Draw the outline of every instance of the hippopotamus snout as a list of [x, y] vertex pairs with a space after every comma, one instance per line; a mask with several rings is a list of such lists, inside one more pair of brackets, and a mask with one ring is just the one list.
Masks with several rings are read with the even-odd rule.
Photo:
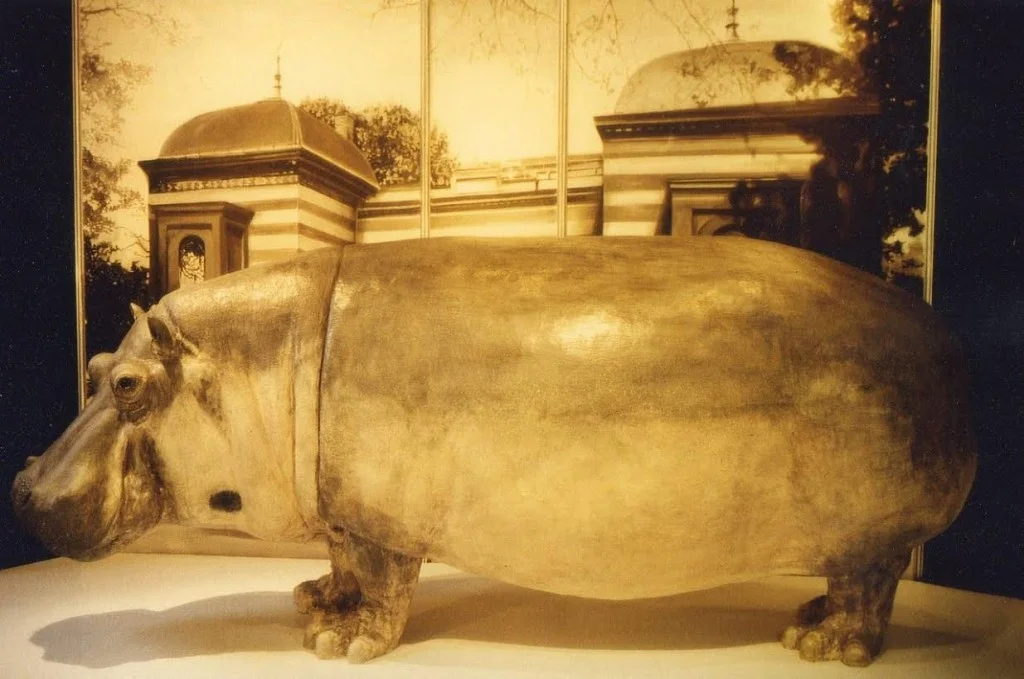
[[26, 460], [24, 469], [16, 475], [11, 492], [12, 503], [16, 514], [20, 520], [24, 523], [23, 513], [30, 510], [33, 493], [33, 489], [36, 479], [38, 456], [29, 456]]
[[29, 469], [37, 458], [31, 456], [26, 464], [26, 469], [16, 475], [11, 494], [13, 506], [17, 516], [22, 520], [22, 510], [29, 505], [32, 497], [32, 482], [29, 478]]
[[36, 457], [29, 457], [25, 469], [16, 475], [11, 490], [11, 498], [15, 514], [23, 525], [38, 536], [43, 543], [52, 551], [62, 553], [78, 551], [78, 545], [67, 545], [69, 520], [75, 515], [75, 508], [67, 507], [55, 498], [48, 499], [45, 492], [37, 492], [37, 487], [40, 482], [40, 466]]
[[148, 460], [151, 452], [146, 438], [136, 434], [117, 409], [107, 406], [102, 399], [94, 399], [69, 428], [41, 457], [27, 457], [25, 468], [16, 475], [11, 490], [13, 508], [20, 522], [53, 553], [81, 560], [92, 560], [108, 554], [154, 525], [161, 517], [164, 505], [157, 490], [157, 481]]
[[16, 475], [11, 490], [11, 498], [15, 514], [22, 525], [35, 534], [48, 549], [56, 554], [87, 560], [97, 558], [107, 551], [101, 546], [104, 541], [107, 519], [104, 513], [100, 493], [93, 491], [84, 497], [57, 495], [48, 490], [39, 470], [43, 467], [32, 459], [24, 470]]
[[116, 513], [116, 493], [119, 486], [118, 460], [123, 460], [116, 414], [89, 412], [71, 426], [72, 435], [61, 436], [41, 457], [27, 457], [24, 469], [16, 475], [10, 492], [14, 511], [20, 522], [52, 552], [77, 558], [90, 558], [104, 547], [110, 523]]

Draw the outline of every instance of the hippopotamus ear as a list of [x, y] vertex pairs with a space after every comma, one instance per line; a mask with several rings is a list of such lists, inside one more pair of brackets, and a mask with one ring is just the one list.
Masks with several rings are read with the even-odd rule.
[[146, 318], [151, 336], [151, 345], [153, 353], [163, 362], [168, 362], [178, 360], [181, 354], [180, 338], [169, 322], [151, 314]]
[[142, 307], [132, 301], [130, 304], [130, 309], [132, 314], [133, 320], [137, 320], [141, 316], [145, 314], [145, 312]]

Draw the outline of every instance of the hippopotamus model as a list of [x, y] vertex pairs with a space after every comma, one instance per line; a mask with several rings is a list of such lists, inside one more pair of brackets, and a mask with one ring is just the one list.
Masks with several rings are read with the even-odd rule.
[[828, 593], [804, 605], [781, 641], [805, 658], [866, 665], [880, 652], [899, 578], [913, 548], [941, 531], [957, 516], [972, 483], [976, 460], [965, 404], [965, 379], [957, 346], [924, 303], [868, 275], [803, 250], [745, 239], [582, 238], [553, 240], [424, 240], [316, 251], [286, 262], [248, 269], [171, 293], [137, 319], [116, 353], [95, 356], [87, 368], [95, 394], [61, 439], [17, 476], [12, 497], [22, 519], [53, 551], [79, 559], [97, 559], [123, 546], [160, 521], [238, 531], [274, 541], [327, 537], [332, 572], [295, 588], [297, 607], [311, 616], [305, 643], [319, 655], [364, 662], [397, 646], [423, 558], [521, 586], [573, 596], [618, 599], [656, 597], [779, 573], [827, 575]]

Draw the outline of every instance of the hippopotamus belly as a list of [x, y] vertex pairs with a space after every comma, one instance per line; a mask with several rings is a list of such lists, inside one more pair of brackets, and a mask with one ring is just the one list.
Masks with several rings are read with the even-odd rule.
[[565, 594], [609, 598], [659, 596], [772, 573], [840, 573], [918, 544], [946, 526], [962, 504], [973, 473], [973, 454], [959, 404], [962, 393], [954, 346], [923, 304], [865, 275], [811, 254], [770, 244], [709, 239], [581, 239], [555, 242], [451, 241], [346, 249], [334, 292], [321, 377], [319, 507], [325, 522], [405, 555], [428, 557], [507, 582]]

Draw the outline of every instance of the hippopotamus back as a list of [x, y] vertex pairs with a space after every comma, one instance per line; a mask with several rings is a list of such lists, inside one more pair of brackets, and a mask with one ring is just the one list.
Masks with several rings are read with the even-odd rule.
[[974, 453], [962, 403], [964, 384], [956, 346], [925, 304], [874, 278], [811, 253], [763, 242], [727, 239], [601, 239], [551, 241], [448, 240], [345, 248], [333, 296], [321, 375], [319, 509], [323, 521], [398, 552], [440, 560], [469, 571], [552, 592], [607, 598], [653, 597], [773, 573], [835, 573], [911, 547], [942, 530], [961, 508], [974, 473]]

